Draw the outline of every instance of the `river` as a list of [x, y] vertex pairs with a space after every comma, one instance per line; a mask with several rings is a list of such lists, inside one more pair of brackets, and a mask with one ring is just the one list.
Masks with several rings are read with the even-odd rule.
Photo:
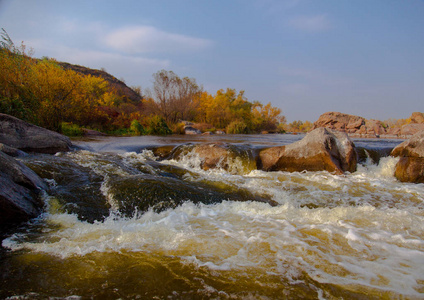
[[[47, 206], [45, 215], [21, 226], [3, 240], [0, 252], [0, 298], [19, 299], [315, 299], [424, 299], [424, 184], [401, 183], [393, 177], [396, 158], [380, 157], [371, 154], [386, 154], [401, 140], [353, 140], [356, 146], [367, 149], [368, 156], [362, 159], [356, 172], [336, 176], [327, 172], [265, 172], [256, 170], [252, 158], [259, 148], [289, 144], [300, 139], [302, 135], [216, 135], [212, 136], [189, 136], [106, 138], [73, 142], [79, 147], [75, 151], [53, 155], [31, 155], [20, 160], [37, 172], [51, 187], [44, 197]], [[228, 142], [245, 155], [231, 161], [228, 169], [201, 170], [199, 157], [182, 150], [180, 159], [159, 160], [151, 151], [156, 147], [166, 145], [178, 146], [203, 142]]]

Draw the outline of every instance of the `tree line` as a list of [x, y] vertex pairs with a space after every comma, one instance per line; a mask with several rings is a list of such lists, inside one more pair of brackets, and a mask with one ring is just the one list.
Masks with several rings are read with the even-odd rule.
[[34, 59], [23, 43], [17, 47], [4, 29], [1, 33], [0, 50], [0, 111], [52, 130], [65, 133], [73, 129], [72, 134], [79, 134], [81, 127], [92, 129], [114, 134], [159, 134], [182, 133], [185, 121], [193, 122], [203, 131], [223, 130], [229, 133], [283, 132], [292, 127], [286, 124], [286, 118], [281, 113], [281, 109], [274, 107], [269, 103], [265, 105], [257, 101], [251, 102], [245, 96], [244, 92], [229, 88], [219, 90], [213, 95], [204, 90], [193, 78], [181, 77], [171, 71], [161, 70], [153, 75], [153, 86], [142, 95], [140, 87], [132, 88], [140, 94], [139, 100], [132, 100], [119, 94], [114, 86], [101, 77], [81, 73], [68, 68], [63, 68], [56, 60], [47, 58]]

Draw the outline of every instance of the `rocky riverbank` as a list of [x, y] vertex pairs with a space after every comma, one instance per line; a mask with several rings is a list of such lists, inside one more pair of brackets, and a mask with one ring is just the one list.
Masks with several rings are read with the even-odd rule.
[[324, 127], [344, 132], [353, 138], [395, 138], [406, 139], [411, 137], [418, 132], [424, 130], [424, 114], [419, 112], [414, 112], [409, 119], [411, 122], [400, 127], [395, 127], [391, 128], [379, 120], [370, 119], [368, 120], [363, 117], [336, 112], [326, 112], [320, 116], [318, 120], [314, 124], [313, 129]]

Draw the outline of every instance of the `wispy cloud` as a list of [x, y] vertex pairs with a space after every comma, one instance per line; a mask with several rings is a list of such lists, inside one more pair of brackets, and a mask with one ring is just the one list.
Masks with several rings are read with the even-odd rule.
[[319, 14], [321, 15], [305, 16], [297, 16], [290, 19], [289, 18], [288, 24], [292, 27], [303, 31], [312, 32], [320, 32], [325, 31], [331, 28], [331, 23], [327, 15], [325, 14]]
[[214, 43], [207, 39], [198, 38], [185, 35], [166, 32], [151, 26], [134, 26], [117, 29], [106, 35], [104, 39], [104, 43], [111, 48], [127, 53], [135, 54], [138, 53], [161, 52], [189, 52], [201, 50], [209, 47]]

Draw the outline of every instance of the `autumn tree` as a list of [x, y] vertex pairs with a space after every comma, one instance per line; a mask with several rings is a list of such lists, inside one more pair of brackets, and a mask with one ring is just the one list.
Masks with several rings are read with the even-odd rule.
[[172, 71], [161, 70], [153, 75], [154, 81], [152, 91], [149, 92], [151, 98], [155, 101], [152, 111], [164, 118], [166, 122], [172, 123], [176, 123], [180, 120], [190, 119], [194, 118], [196, 107], [198, 103], [197, 98], [200, 97], [202, 90], [197, 84], [195, 80], [187, 77], [181, 78]]
[[37, 116], [35, 112], [39, 104], [30, 87], [31, 85], [31, 78], [27, 76], [36, 62], [30, 58], [30, 53], [27, 53], [25, 45], [21, 44], [19, 47], [15, 45], [10, 37], [3, 28], [1, 32], [0, 51], [0, 112], [13, 115], [19, 118], [35, 123], [37, 120]]
[[255, 102], [253, 106], [254, 125], [256, 130], [276, 131], [280, 124], [285, 124], [286, 120], [285, 116], [281, 115], [281, 108], [273, 107], [270, 102], [265, 106], [259, 102]]

